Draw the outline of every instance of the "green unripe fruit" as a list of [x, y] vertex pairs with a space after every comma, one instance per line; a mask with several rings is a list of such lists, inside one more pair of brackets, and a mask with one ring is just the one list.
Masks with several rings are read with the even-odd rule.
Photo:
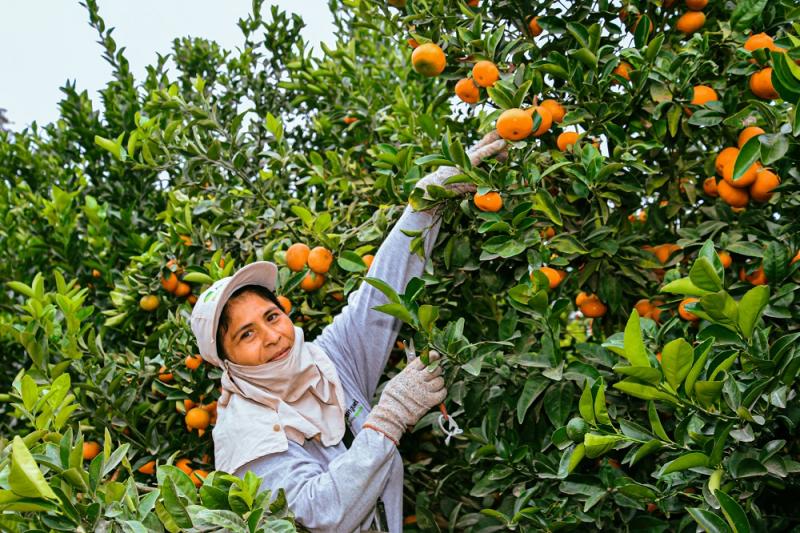
[[584, 436], [589, 429], [589, 427], [585, 420], [579, 417], [574, 417], [567, 423], [566, 430], [567, 436], [574, 442], [581, 442], [584, 440]]

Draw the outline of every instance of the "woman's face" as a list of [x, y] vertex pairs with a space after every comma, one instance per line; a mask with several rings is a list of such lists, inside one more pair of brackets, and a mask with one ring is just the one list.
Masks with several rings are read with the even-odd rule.
[[295, 331], [291, 319], [276, 304], [254, 293], [245, 293], [228, 302], [229, 326], [223, 337], [223, 347], [226, 355], [233, 363], [249, 366], [254, 366], [283, 359], [288, 356], [295, 339]]

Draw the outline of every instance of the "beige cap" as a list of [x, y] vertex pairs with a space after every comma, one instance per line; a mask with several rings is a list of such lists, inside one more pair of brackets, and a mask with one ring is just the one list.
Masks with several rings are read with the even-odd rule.
[[216, 345], [216, 334], [220, 316], [227, 301], [236, 290], [246, 285], [257, 285], [265, 287], [271, 291], [275, 291], [278, 269], [275, 263], [264, 261], [249, 264], [237, 271], [234, 275], [218, 280], [200, 295], [192, 310], [191, 319], [191, 327], [196, 339], [201, 357], [206, 361], [218, 367], [222, 367], [222, 362], [219, 357]]

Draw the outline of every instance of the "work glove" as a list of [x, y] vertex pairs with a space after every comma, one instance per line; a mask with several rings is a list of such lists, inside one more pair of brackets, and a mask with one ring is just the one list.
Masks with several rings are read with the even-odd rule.
[[[506, 141], [500, 138], [496, 130], [487, 134], [475, 145], [466, 152], [472, 165], [477, 167], [484, 159], [497, 155], [498, 159], [502, 159], [508, 155], [505, 151], [506, 145]], [[463, 182], [459, 183], [445, 184], [447, 179], [462, 172], [456, 167], [446, 166], [439, 168], [434, 172], [425, 176], [418, 181], [415, 186], [426, 191], [429, 185], [435, 185], [463, 194], [476, 191], [476, 184]]]
[[[371, 411], [363, 427], [372, 429], [382, 433], [397, 444], [408, 427], [413, 427], [423, 415], [433, 407], [444, 401], [447, 391], [445, 387], [441, 366], [429, 370], [419, 358], [415, 358], [396, 376], [387, 383], [376, 406]], [[437, 360], [440, 355], [432, 350], [429, 357], [431, 362]]]

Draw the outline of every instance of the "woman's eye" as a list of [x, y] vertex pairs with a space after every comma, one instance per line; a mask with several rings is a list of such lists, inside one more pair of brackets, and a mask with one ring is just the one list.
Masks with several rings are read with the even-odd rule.
[[273, 321], [279, 317], [279, 314], [277, 313], [271, 313], [267, 318], [268, 321]]
[[252, 331], [247, 331], [242, 334], [241, 339], [244, 340], [252, 336]]

